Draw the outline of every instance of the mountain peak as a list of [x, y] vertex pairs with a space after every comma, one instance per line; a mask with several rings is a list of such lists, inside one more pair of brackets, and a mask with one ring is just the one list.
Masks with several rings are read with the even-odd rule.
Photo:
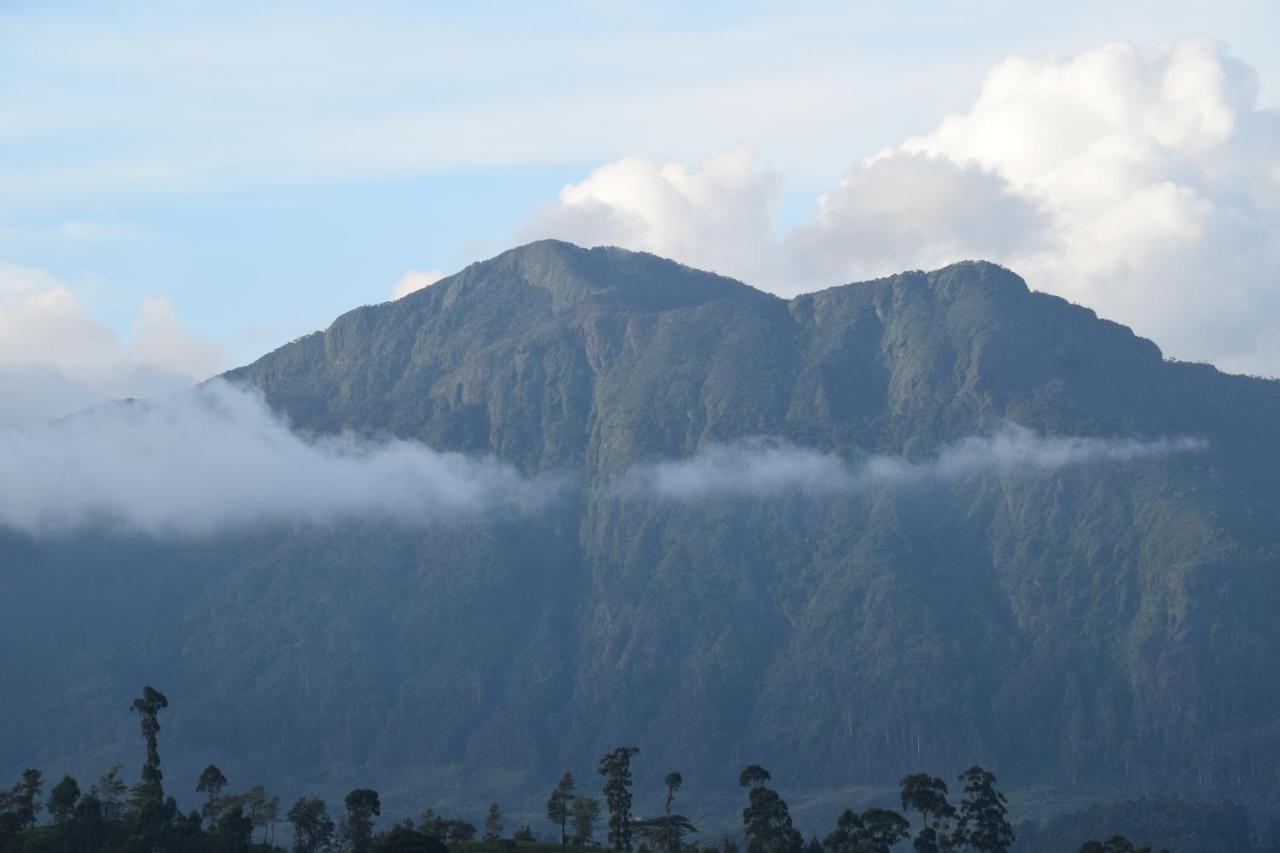
[[586, 248], [560, 240], [544, 239], [513, 248], [491, 259], [470, 265], [459, 275], [472, 282], [504, 280], [513, 274], [525, 284], [551, 292], [556, 309], [572, 307], [588, 301], [609, 305], [647, 310], [664, 310], [730, 299], [775, 298], [736, 280], [694, 268], [650, 253], [633, 251], [614, 246]]

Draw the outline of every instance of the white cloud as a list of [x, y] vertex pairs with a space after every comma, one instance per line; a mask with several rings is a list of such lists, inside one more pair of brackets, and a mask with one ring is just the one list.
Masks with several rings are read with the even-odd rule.
[[830, 284], [868, 279], [907, 269], [931, 269], [965, 258], [999, 258], [1044, 241], [1047, 224], [1036, 204], [1009, 189], [999, 177], [979, 167], [962, 165], [939, 158], [897, 152], [873, 159], [849, 173], [835, 190], [820, 198], [815, 218], [788, 233], [782, 248], [794, 290], [809, 289], [808, 283], [824, 282]]
[[157, 401], [108, 404], [51, 424], [0, 429], [0, 524], [38, 535], [53, 535], [89, 525], [156, 535], [199, 534], [262, 523], [326, 524], [360, 517], [420, 525], [476, 512], [523, 510], [555, 496], [559, 480], [528, 480], [498, 462], [433, 451], [417, 443], [401, 441], [374, 442], [347, 436], [307, 439], [293, 432], [286, 422], [271, 412], [259, 394], [218, 381]]
[[446, 274], [439, 270], [424, 271], [415, 269], [410, 269], [403, 274], [392, 290], [392, 299], [397, 300], [409, 294], [425, 288], [444, 278]]
[[224, 366], [223, 349], [199, 338], [181, 325], [169, 299], [147, 299], [140, 305], [130, 341], [124, 342], [111, 328], [87, 312], [66, 284], [39, 269], [0, 264], [0, 389], [0, 425], [61, 416], [103, 399], [168, 393], [211, 375]]
[[976, 164], [1000, 176], [1012, 190], [1037, 204], [1051, 223], [1048, 242], [1041, 246], [1019, 245], [998, 258], [1020, 270], [1035, 287], [1063, 295], [1131, 325], [1179, 357], [1211, 360], [1228, 367], [1280, 374], [1280, 340], [1270, 319], [1280, 308], [1280, 183], [1274, 174], [1280, 159], [1280, 114], [1256, 108], [1257, 88], [1253, 71], [1211, 42], [1193, 39], [1166, 51], [1144, 52], [1125, 44], [1110, 44], [1068, 60], [1010, 59], [993, 69], [969, 112], [947, 118], [931, 133], [907, 140], [902, 149], [965, 164]]
[[615, 245], [646, 250], [705, 269], [736, 277], [769, 278], [773, 259], [772, 218], [780, 187], [777, 177], [757, 164], [752, 153], [742, 148], [712, 157], [691, 171], [679, 163], [658, 164], [642, 158], [627, 158], [599, 167], [580, 182], [562, 188], [558, 203], [537, 213], [525, 227], [525, 238], [553, 237], [589, 245]]
[[993, 259], [1020, 272], [1034, 288], [1056, 293], [1133, 327], [1177, 358], [1212, 361], [1226, 368], [1280, 376], [1280, 232], [1280, 113], [1258, 108], [1254, 71], [1209, 41], [1189, 40], [1168, 50], [1147, 52], [1112, 43], [1069, 59], [1010, 58], [992, 69], [968, 111], [945, 118], [934, 130], [860, 162], [818, 204], [813, 218], [779, 236], [774, 225], [777, 179], [741, 151], [708, 160], [696, 171], [632, 158], [600, 167], [583, 181], [565, 188], [557, 205], [534, 216], [529, 233], [655, 251], [786, 294], [969, 258]]
[[891, 456], [870, 455], [851, 462], [837, 455], [810, 450], [778, 439], [762, 437], [724, 444], [711, 444], [687, 459], [632, 466], [615, 487], [619, 493], [688, 501], [715, 495], [777, 497], [795, 494], [815, 495], [856, 492], [879, 487], [894, 487], [933, 482], [946, 482], [989, 472], [1050, 471], [1096, 462], [1121, 462], [1206, 449], [1205, 442], [1187, 437], [1151, 440], [1080, 437], [1043, 437], [1021, 427], [1009, 426], [993, 435], [971, 437], [945, 447], [930, 459], [914, 462]]

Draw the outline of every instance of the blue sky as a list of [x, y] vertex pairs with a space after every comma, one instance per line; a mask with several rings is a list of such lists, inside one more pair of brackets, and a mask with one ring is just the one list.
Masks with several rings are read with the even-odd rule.
[[[8, 2], [0, 12], [0, 264], [22, 270], [12, 292], [66, 291], [84, 322], [106, 324], [131, 370], [145, 363], [185, 376], [244, 362], [363, 303], [385, 300], [408, 269], [450, 271], [541, 233], [648, 248], [734, 274], [784, 293], [973, 252], [1021, 261], [1055, 289], [1172, 343], [1173, 353], [1255, 372], [1276, 372], [1280, 344], [1260, 337], [1250, 352], [1227, 346], [1233, 324], [1223, 318], [1220, 347], [1176, 318], [1143, 318], [1143, 295], [1116, 296], [1116, 270], [1061, 272], [1062, 262], [1016, 245], [942, 221], [930, 232], [867, 233], [865, 217], [892, 213], [820, 206], [822, 196], [884, 194], [893, 170], [857, 171], [874, 155], [907, 149], [953, 160], [971, 172], [926, 178], [915, 167], [900, 171], [904, 194], [949, 200], [987, 191], [984, 174], [1008, 183], [987, 205], [955, 216], [1021, 219], [1031, 215], [1004, 200], [1009, 193], [1060, 224], [1083, 211], [1061, 195], [1062, 169], [1017, 173], [1020, 155], [983, 155], [965, 141], [938, 136], [947, 115], [974, 115], [988, 74], [1015, 55], [1041, 63], [1017, 78], [1021, 87], [1111, 42], [1125, 42], [1142, 55], [1130, 64], [1170, 79], [1225, 77], [1251, 81], [1252, 103], [1191, 87], [1168, 103], [1227, 103], [1253, 131], [1229, 145], [1263, 151], [1253, 167], [1265, 183], [1274, 160], [1268, 112], [1280, 103], [1279, 6], [1268, 2], [1064, 4], [1052, 14], [1027, 2], [850, 4], [681, 3], [635, 4], [603, 1], [554, 4], [125, 3]], [[1197, 159], [1148, 180], [1144, 219], [1164, 217], [1200, 235], [1216, 234], [1214, 220], [1190, 220], [1160, 188], [1184, 184], [1214, 206], [1241, 205], [1243, 178], [1225, 189], [1175, 177], [1192, 168], [1214, 175], [1198, 137], [1153, 131], [1160, 144]], [[859, 263], [836, 257], [801, 274], [786, 251], [735, 264], [732, 249], [754, 238], [742, 228], [766, 227], [780, 245], [828, 246], [839, 240], [868, 247]], [[150, 344], [135, 347], [144, 300], [167, 300]], [[0, 366], [42, 363], [47, 335], [29, 350], [0, 346]], [[1167, 60], [1176, 45], [1207, 38], [1207, 59]], [[1258, 312], [1271, 294], [1249, 291], [1233, 310]], [[726, 244], [721, 253], [680, 242], [681, 232]], [[1029, 110], [1006, 119], [1015, 134], [1046, 113]], [[724, 152], [746, 152], [723, 170], [702, 168]], [[855, 235], [828, 234], [830, 219], [864, 228]], [[1063, 245], [1084, 245], [1067, 224], [1053, 233]], [[674, 179], [679, 205], [649, 203], [668, 190]], [[590, 180], [594, 171], [625, 158], [636, 161]], [[1139, 216], [1112, 206], [1118, 229]], [[1247, 212], [1269, 211], [1271, 200], [1249, 198]], [[201, 355], [168, 350], [192, 339]], [[130, 385], [72, 376], [110, 390]], [[570, 184], [580, 187], [573, 205], [559, 195]], [[1266, 235], [1275, 221], [1262, 216], [1253, 232]], [[758, 202], [760, 215], [733, 217]], [[660, 169], [680, 163], [686, 177]]]

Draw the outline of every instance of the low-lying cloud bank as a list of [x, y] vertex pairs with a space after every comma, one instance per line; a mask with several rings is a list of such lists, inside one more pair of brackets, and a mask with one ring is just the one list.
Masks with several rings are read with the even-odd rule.
[[927, 460], [914, 462], [895, 457], [873, 454], [852, 462], [834, 454], [819, 452], [776, 439], [761, 437], [730, 443], [709, 445], [687, 459], [634, 466], [614, 486], [618, 494], [685, 500], [721, 495], [758, 497], [851, 493], [873, 488], [952, 481], [989, 471], [1030, 470], [1050, 471], [1100, 461], [1120, 462], [1207, 449], [1206, 441], [1185, 437], [1150, 440], [1079, 437], [1044, 437], [1022, 427], [1010, 426], [992, 435], [968, 438], [948, 446]]
[[434, 451], [418, 443], [397, 440], [375, 441], [348, 436], [309, 439], [293, 431], [256, 392], [217, 382], [158, 401], [110, 404], [51, 424], [0, 429], [0, 524], [40, 536], [91, 527], [158, 535], [198, 535], [260, 523], [324, 524], [353, 519], [378, 519], [416, 525], [488, 511], [522, 511], [552, 498], [559, 482], [527, 479], [496, 461]]

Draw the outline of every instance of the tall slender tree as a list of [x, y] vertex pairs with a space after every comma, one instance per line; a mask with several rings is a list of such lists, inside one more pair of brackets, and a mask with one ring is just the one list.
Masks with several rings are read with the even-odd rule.
[[40, 797], [43, 787], [43, 777], [40, 770], [28, 767], [22, 774], [18, 783], [8, 792], [7, 799], [15, 824], [21, 829], [29, 829], [35, 826], [41, 807]]
[[776, 792], [764, 784], [771, 779], [769, 772], [758, 765], [753, 764], [745, 768], [739, 776], [739, 784], [749, 788], [748, 803], [742, 814], [745, 834], [749, 853], [798, 853], [803, 846], [803, 839], [795, 829], [786, 803]]
[[330, 819], [325, 802], [318, 798], [304, 798], [299, 799], [288, 812], [287, 819], [294, 829], [296, 853], [317, 853], [328, 846], [334, 834], [334, 822]]
[[213, 764], [209, 764], [201, 773], [196, 786], [197, 793], [206, 793], [206, 801], [202, 807], [202, 817], [211, 824], [216, 822], [223, 807], [222, 792], [225, 788], [228, 781], [220, 769]]
[[580, 847], [587, 846], [594, 842], [594, 834], [601, 810], [601, 802], [596, 798], [584, 795], [579, 795], [573, 798], [572, 810], [572, 823], [574, 827], [573, 841], [575, 845]]
[[601, 757], [597, 770], [598, 774], [605, 777], [603, 791], [609, 812], [609, 826], [608, 841], [611, 848], [618, 851], [628, 851], [632, 850], [631, 835], [632, 776], [630, 766], [632, 758], [640, 751], [635, 747], [619, 747]]
[[922, 815], [922, 825], [913, 842], [913, 849], [919, 853], [934, 853], [951, 849], [951, 841], [947, 833], [947, 828], [956, 811], [947, 798], [947, 786], [943, 780], [923, 773], [906, 776], [901, 782], [901, 805], [905, 811], [916, 811]]
[[490, 804], [485, 819], [485, 827], [484, 840], [489, 841], [497, 840], [501, 838], [503, 826], [499, 804], [495, 802]]
[[168, 707], [168, 700], [164, 695], [150, 686], [145, 686], [142, 695], [134, 700], [131, 707], [140, 717], [140, 726], [146, 747], [146, 756], [141, 773], [141, 783], [134, 789], [135, 806], [144, 816], [152, 817], [163, 804], [162, 774], [158, 749], [158, 734], [161, 729], [158, 719], [159, 712]]
[[675, 794], [679, 791], [683, 784], [683, 778], [681, 773], [674, 771], [667, 774], [664, 781], [667, 790], [665, 816], [664, 849], [669, 853], [674, 853], [679, 849], [680, 841], [680, 836], [676, 831], [676, 827], [672, 814], [672, 806]]
[[576, 785], [571, 772], [566, 771], [551, 794], [546, 805], [546, 818], [560, 827], [562, 849], [566, 847], [568, 841], [567, 826], [570, 818], [572, 801]]
[[346, 812], [343, 829], [343, 836], [353, 853], [367, 853], [372, 845], [374, 818], [380, 815], [380, 800], [377, 792], [371, 789], [354, 789], [347, 794], [344, 801]]
[[1014, 841], [1014, 831], [1008, 819], [1007, 801], [1003, 793], [996, 789], [996, 776], [978, 766], [973, 766], [958, 777], [964, 784], [964, 798], [959, 808], [958, 823], [955, 838], [958, 845], [966, 845], [981, 853], [1007, 853]]

